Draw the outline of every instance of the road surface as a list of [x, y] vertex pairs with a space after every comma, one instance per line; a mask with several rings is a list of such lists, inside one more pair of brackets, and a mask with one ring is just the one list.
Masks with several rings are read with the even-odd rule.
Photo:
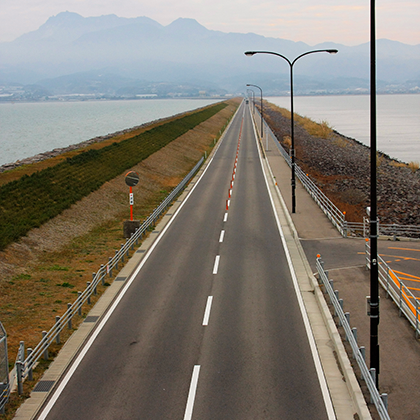
[[328, 415], [285, 253], [265, 182], [248, 106], [243, 103], [226, 133], [212, 161], [178, 214], [165, 232], [161, 232], [158, 244], [143, 262], [118, 305], [79, 364], [72, 369], [63, 386], [52, 395], [51, 402], [38, 418], [91, 420], [96, 419], [143, 420], [196, 419], [204, 420], [289, 419], [328, 419]]

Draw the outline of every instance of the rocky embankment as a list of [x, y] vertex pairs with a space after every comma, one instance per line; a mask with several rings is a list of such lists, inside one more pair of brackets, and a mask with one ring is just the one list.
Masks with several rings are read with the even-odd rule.
[[[296, 163], [309, 175], [318, 186], [337, 206], [341, 210], [346, 212], [348, 220], [360, 222], [366, 214], [366, 209], [369, 205], [370, 189], [370, 148], [353, 139], [344, 136], [334, 131], [326, 138], [322, 138], [309, 134], [301, 125], [297, 124], [295, 130]], [[381, 223], [395, 223], [407, 225], [420, 225], [420, 172], [413, 167], [379, 152], [377, 156], [377, 182], [378, 216]], [[263, 111], [273, 131], [286, 149], [289, 149], [287, 138], [290, 134], [290, 120], [273, 107], [269, 107]]]

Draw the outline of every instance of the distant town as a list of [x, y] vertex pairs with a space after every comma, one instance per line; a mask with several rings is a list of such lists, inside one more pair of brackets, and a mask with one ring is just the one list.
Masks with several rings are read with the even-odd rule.
[[[71, 93], [51, 93], [44, 87], [40, 85], [0, 84], [0, 102], [27, 102], [50, 101], [76, 101], [99, 100], [130, 100], [176, 98], [209, 98], [222, 99], [242, 95], [246, 92], [228, 92], [222, 89], [213, 89], [209, 90], [192, 87], [187, 88], [184, 84], [177, 86], [170, 83], [160, 83], [160, 89], [151, 86], [150, 92], [137, 93], [136, 88], [131, 92], [120, 92], [109, 90], [103, 92], [99, 91], [90, 92], [86, 92], [86, 89], [81, 88], [78, 94], [77, 89]], [[328, 89], [304, 89], [296, 92], [297, 95], [307, 96], [326, 95], [358, 95], [369, 94], [369, 90], [366, 86], [362, 88]], [[397, 84], [378, 87], [377, 94], [420, 94], [420, 88], [417, 84], [409, 85], [406, 84], [402, 85]], [[267, 89], [265, 96], [287, 96], [291, 93], [284, 90], [280, 90], [275, 89]]]

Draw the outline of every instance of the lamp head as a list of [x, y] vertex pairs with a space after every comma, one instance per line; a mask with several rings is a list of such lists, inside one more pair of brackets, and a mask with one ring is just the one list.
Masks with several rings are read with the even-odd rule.
[[250, 57], [254, 55], [255, 54], [257, 53], [253, 51], [246, 51], [244, 54], [248, 57]]
[[325, 50], [330, 54], [337, 54], [338, 52], [338, 50], [336, 49], [327, 49], [329, 50]]

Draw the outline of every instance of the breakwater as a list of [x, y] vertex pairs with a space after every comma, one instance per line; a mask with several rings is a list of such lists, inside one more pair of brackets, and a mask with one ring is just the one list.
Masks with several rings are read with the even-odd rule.
[[[340, 210], [345, 211], [347, 220], [358, 222], [362, 221], [370, 202], [370, 148], [353, 139], [347, 137], [333, 131], [325, 138], [311, 135], [300, 125], [296, 124], [295, 135], [296, 163], [301, 167]], [[420, 174], [416, 166], [406, 164], [378, 151], [377, 157], [378, 215], [381, 223], [396, 223], [404, 225], [420, 225]], [[285, 116], [275, 106], [270, 106], [263, 111], [271, 128], [286, 149], [289, 151], [290, 119]]]

